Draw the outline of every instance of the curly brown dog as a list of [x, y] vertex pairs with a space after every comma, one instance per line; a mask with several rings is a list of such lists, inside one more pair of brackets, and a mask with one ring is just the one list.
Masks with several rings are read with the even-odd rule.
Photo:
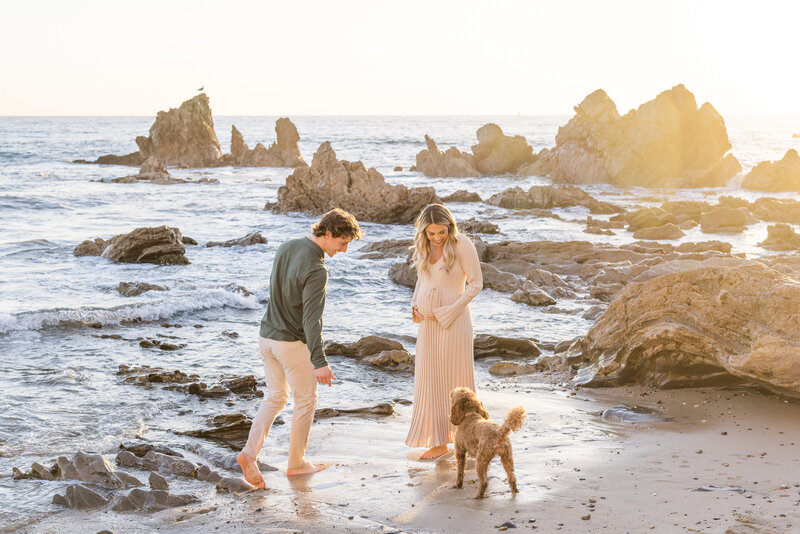
[[467, 388], [459, 387], [451, 391], [451, 423], [458, 427], [455, 439], [455, 453], [457, 460], [458, 474], [455, 488], [462, 488], [467, 453], [476, 458], [476, 466], [479, 482], [479, 490], [476, 498], [483, 498], [488, 485], [488, 468], [491, 461], [496, 455], [500, 455], [501, 461], [506, 473], [512, 493], [518, 493], [513, 461], [512, 448], [508, 435], [511, 430], [516, 431], [521, 429], [526, 412], [525, 407], [519, 406], [510, 409], [502, 426], [488, 420], [489, 415], [473, 391]]

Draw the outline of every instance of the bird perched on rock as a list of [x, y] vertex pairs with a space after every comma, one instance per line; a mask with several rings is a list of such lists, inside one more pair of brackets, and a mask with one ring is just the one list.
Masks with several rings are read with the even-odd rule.
[[196, 90], [199, 92], [200, 92], [204, 90], [204, 86], [202, 86], [198, 89]]

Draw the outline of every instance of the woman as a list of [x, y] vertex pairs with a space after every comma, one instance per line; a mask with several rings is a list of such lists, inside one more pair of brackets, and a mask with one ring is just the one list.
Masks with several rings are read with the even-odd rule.
[[421, 455], [420, 459], [434, 459], [448, 452], [447, 444], [454, 441], [455, 428], [449, 421], [449, 392], [456, 387], [467, 387], [475, 391], [473, 361], [473, 325], [468, 303], [482, 290], [482, 277], [479, 258], [472, 242], [465, 236], [459, 235], [455, 219], [447, 208], [439, 204], [431, 204], [424, 208], [416, 220], [413, 258], [418, 277], [412, 301], [412, 318], [419, 326], [416, 350], [413, 416], [406, 444], [415, 447], [430, 447]]

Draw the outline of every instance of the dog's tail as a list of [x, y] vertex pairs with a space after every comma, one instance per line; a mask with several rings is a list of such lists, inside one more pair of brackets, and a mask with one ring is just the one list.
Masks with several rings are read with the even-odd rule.
[[517, 406], [510, 409], [503, 424], [500, 428], [500, 434], [503, 436], [507, 436], [510, 431], [518, 431], [522, 426], [526, 411], [523, 406]]

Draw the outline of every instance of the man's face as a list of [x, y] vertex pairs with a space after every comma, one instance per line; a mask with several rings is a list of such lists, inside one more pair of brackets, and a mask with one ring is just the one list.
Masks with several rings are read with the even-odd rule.
[[323, 250], [328, 256], [332, 257], [339, 252], [346, 252], [349, 244], [352, 239], [348, 237], [332, 237], [331, 231], [327, 231], [325, 237]]

